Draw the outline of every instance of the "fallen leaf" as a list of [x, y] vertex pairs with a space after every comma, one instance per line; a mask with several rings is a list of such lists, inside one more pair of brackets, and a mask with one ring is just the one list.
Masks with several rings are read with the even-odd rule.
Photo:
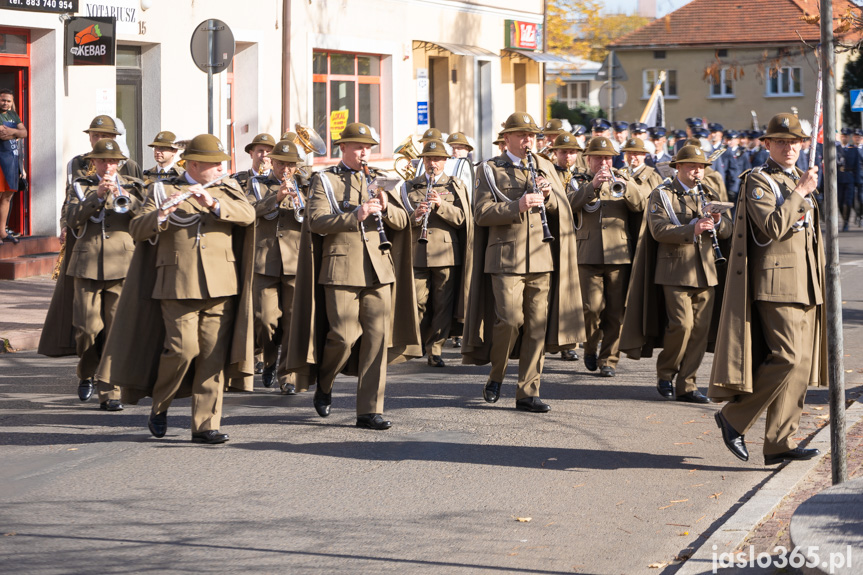
[[689, 532], [688, 531], [684, 531], [679, 533], [679, 536], [688, 536], [689, 534]]
[[516, 556], [519, 554], [516, 552], [512, 553], [509, 553], [508, 556]]
[[683, 423], [684, 425], [694, 423], [697, 421], [695, 420], [690, 420], [692, 421], [688, 421]]
[[18, 535], [17, 534], [16, 532], [7, 532], [9, 533], [4, 533], [3, 536], [6, 537]]
[[821, 411], [825, 408], [822, 406], [816, 406], [811, 408], [817, 411]]
[[660, 507], [657, 509], [661, 510], [669, 508], [673, 506], [674, 505], [668, 505], [666, 506]]
[[68, 448], [67, 451], [74, 451], [78, 450], [78, 448]]
[[524, 523], [527, 523], [531, 521], [533, 519], [529, 517], [515, 517], [516, 521]]
[[669, 564], [666, 562], [655, 562], [657, 563], [652, 563], [648, 565], [649, 568], [654, 569], [659, 569], [663, 568]]
[[815, 419], [822, 420], [827, 420], [829, 419], [829, 415], [818, 415], [820, 416], [816, 416]]
[[585, 485], [583, 482], [582, 484], [574, 485], [573, 488], [577, 488], [581, 487]]
[[624, 503], [625, 501], [626, 500], [622, 500], [617, 503], [614, 505], [618, 506]]
[[690, 499], [684, 499], [682, 500], [673, 500], [669, 502], [671, 503], [677, 503], [686, 502]]
[[656, 416], [654, 415], [656, 414], [652, 414], [646, 417], [645, 418], [645, 419], [649, 419]]
[[718, 499], [719, 495], [720, 495], [724, 492], [718, 492], [709, 496], [709, 498], [714, 498]]
[[676, 445], [692, 445], [692, 442], [677, 442], [673, 444]]

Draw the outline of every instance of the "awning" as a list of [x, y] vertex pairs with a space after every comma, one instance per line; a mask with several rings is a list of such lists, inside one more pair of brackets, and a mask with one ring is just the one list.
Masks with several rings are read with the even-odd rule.
[[455, 55], [476, 57], [477, 56], [498, 58], [498, 55], [482, 47], [458, 44], [423, 41], [415, 41], [419, 45], [415, 48], [422, 48], [427, 52], [431, 50], [447, 51]]
[[543, 52], [534, 52], [511, 49], [504, 49], [503, 51], [507, 57], [512, 58], [518, 56], [524, 57], [539, 63], [548, 63], [552, 62], [559, 63], [565, 63], [570, 64], [569, 60], [557, 55]]

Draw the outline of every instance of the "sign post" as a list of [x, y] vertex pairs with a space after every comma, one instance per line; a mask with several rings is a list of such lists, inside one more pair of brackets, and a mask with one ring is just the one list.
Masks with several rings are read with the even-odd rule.
[[429, 89], [428, 68], [419, 68], [417, 71], [417, 119], [418, 131], [422, 132], [429, 127]]
[[232, 32], [226, 23], [216, 19], [208, 19], [197, 26], [192, 36], [190, 49], [193, 60], [198, 67], [207, 74], [208, 98], [208, 129], [210, 134], [214, 133], [213, 75], [226, 71], [235, 54], [235, 44]]
[[849, 97], [851, 104], [851, 112], [861, 112], [861, 127], [863, 127], [863, 89], [855, 89], [850, 91]]

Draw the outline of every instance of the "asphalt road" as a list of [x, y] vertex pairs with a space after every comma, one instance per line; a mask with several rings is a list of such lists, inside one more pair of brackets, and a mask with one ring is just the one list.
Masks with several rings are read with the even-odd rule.
[[[169, 412], [169, 434], [162, 440], [152, 439], [146, 428], [149, 399], [118, 414], [101, 413], [95, 400], [83, 405], [75, 396], [74, 359], [45, 359], [31, 352], [0, 355], [0, 570], [5, 573], [586, 573], [607, 574], [674, 573], [676, 557], [684, 556], [714, 530], [777, 469], [759, 465], [763, 420], [746, 435], [753, 458], [744, 464], [727, 452], [712, 418], [716, 405], [699, 406], [663, 401], [655, 391], [655, 360], [621, 361], [616, 379], [603, 379], [549, 355], [541, 391], [554, 410], [544, 415], [514, 411], [515, 363], [511, 365], [499, 404], [487, 405], [479, 397], [488, 368], [460, 366], [456, 350], [445, 350], [446, 369], [433, 370], [420, 360], [390, 368], [386, 413], [396, 424], [390, 431], [376, 432], [354, 428], [354, 380], [337, 380], [332, 416], [325, 420], [314, 414], [310, 394], [288, 397], [267, 389], [226, 398], [222, 430], [232, 435], [224, 446], [203, 446], [190, 443], [188, 400], [178, 401]], [[860, 354], [863, 349], [863, 259], [857, 233], [848, 234], [842, 269], [846, 290], [846, 363], [850, 397], [863, 393]], [[811, 388], [800, 437], [825, 424], [827, 390]], [[703, 390], [712, 358], [708, 356], [698, 375]]]

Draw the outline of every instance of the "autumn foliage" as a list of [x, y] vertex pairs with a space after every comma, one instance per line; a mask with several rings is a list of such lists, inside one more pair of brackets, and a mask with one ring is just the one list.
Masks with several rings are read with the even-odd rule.
[[548, 50], [554, 53], [575, 55], [591, 61], [600, 62], [608, 55], [607, 46], [618, 38], [647, 24], [650, 20], [642, 16], [618, 14], [603, 14], [604, 4], [601, 0], [548, 0], [547, 13], [546, 17]]

